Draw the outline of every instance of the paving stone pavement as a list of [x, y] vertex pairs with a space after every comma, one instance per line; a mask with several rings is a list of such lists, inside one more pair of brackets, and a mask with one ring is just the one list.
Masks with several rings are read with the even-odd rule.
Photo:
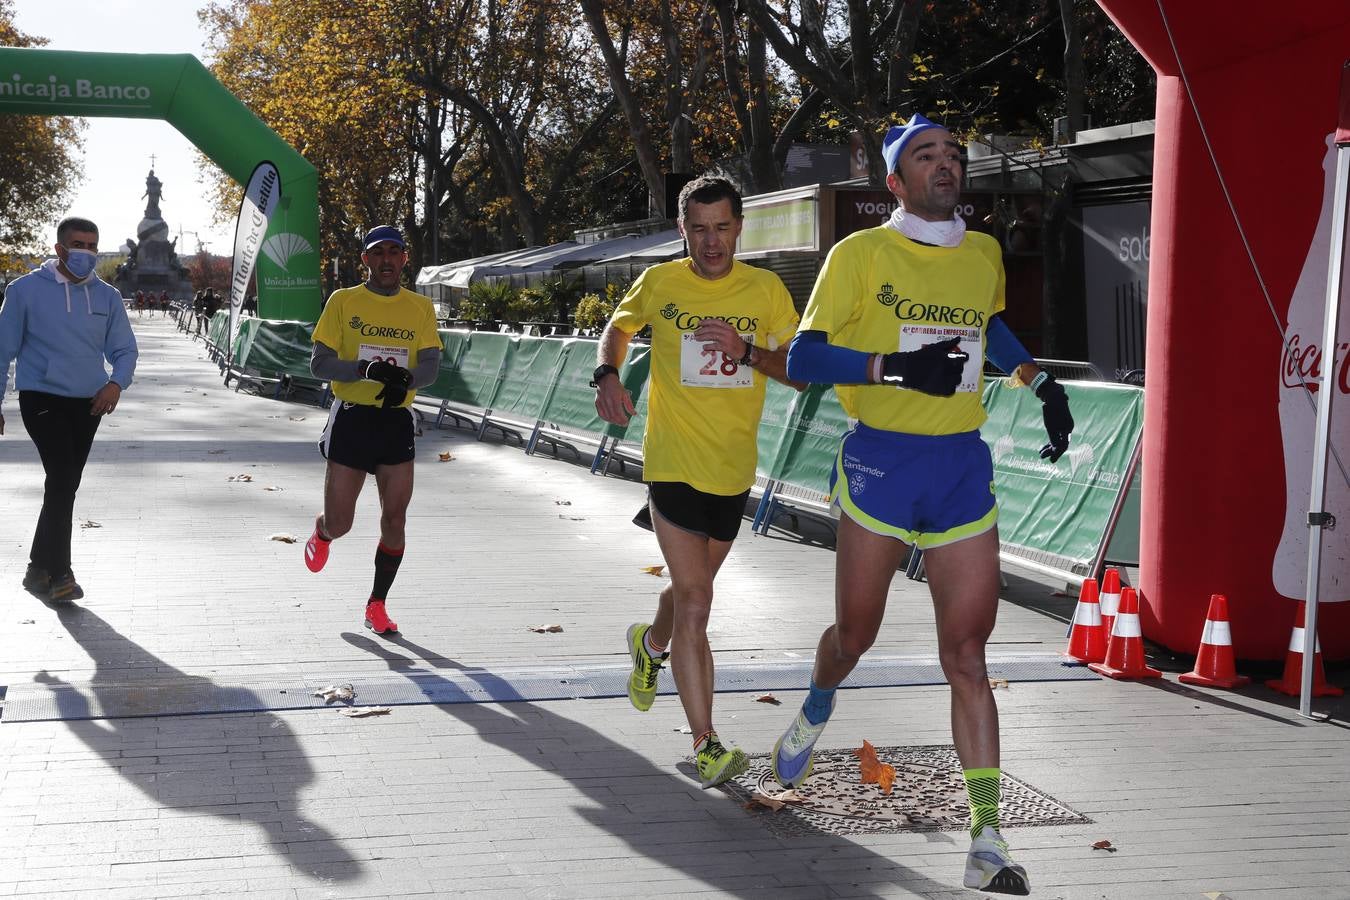
[[[960, 897], [966, 838], [957, 832], [777, 838], [728, 795], [691, 781], [683, 716], [674, 696], [640, 715], [623, 699], [398, 706], [388, 715], [354, 720], [328, 709], [0, 724], [0, 897], [591, 897], [635, 895], [757, 897]], [[225, 389], [204, 348], [159, 320], [133, 320], [143, 350], [136, 382], [101, 428], [76, 505], [74, 568], [88, 595], [73, 611], [49, 609], [18, 586], [42, 492], [41, 470], [10, 393], [0, 462], [0, 681], [10, 698], [44, 685], [71, 685], [91, 698], [112, 687], [211, 684], [248, 690], [289, 680], [317, 687], [375, 674], [428, 678], [470, 670], [623, 660], [626, 625], [648, 618], [664, 579], [641, 571], [660, 560], [653, 537], [629, 524], [644, 489], [631, 478], [593, 476], [569, 455], [528, 457], [511, 441], [476, 441], [468, 430], [428, 430], [420, 439], [407, 554], [389, 603], [402, 635], [377, 639], [360, 624], [379, 524], [374, 487], [362, 496], [355, 525], [319, 576], [303, 568], [300, 545], [270, 540], [277, 533], [305, 540], [321, 499], [323, 463], [314, 446], [326, 412]], [[1092, 820], [1090, 824], [1013, 829], [1008, 837], [1033, 878], [1033, 896], [1049, 898], [1350, 897], [1344, 873], [1350, 853], [1349, 731], [1344, 700], [1316, 702], [1331, 724], [1299, 720], [1293, 701], [1257, 687], [1234, 693], [1185, 688], [1171, 673], [1163, 683], [1015, 682], [999, 690], [1005, 769]], [[802, 534], [751, 535], [747, 526], [720, 576], [709, 636], [719, 660], [805, 660], [833, 611], [830, 531], [805, 521]], [[950, 744], [946, 689], [933, 686], [847, 690], [821, 746]], [[1057, 653], [1073, 603], [1046, 581], [1010, 569], [991, 655]], [[876, 655], [931, 658], [936, 651], [926, 586], [897, 577]], [[792, 690], [774, 707], [742, 692], [718, 695], [715, 716], [722, 735], [753, 752], [766, 752], [802, 697]], [[561, 624], [562, 633], [532, 633], [537, 624]]]

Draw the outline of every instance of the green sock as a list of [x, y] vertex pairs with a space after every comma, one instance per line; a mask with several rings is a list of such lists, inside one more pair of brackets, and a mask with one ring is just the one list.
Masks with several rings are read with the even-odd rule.
[[986, 826], [999, 829], [1000, 783], [1000, 768], [964, 768], [963, 773], [967, 787], [971, 812], [971, 822], [970, 831], [972, 838], [978, 837]]

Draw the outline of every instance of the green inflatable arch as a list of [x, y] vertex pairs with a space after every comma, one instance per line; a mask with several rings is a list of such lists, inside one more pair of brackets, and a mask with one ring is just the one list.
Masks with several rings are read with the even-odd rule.
[[315, 321], [321, 300], [316, 169], [219, 83], [194, 56], [183, 54], [122, 54], [0, 47], [0, 112], [13, 114], [120, 117], [162, 119], [176, 128], [235, 181], [245, 184], [259, 161], [270, 160], [279, 171], [282, 196], [268, 228], [256, 270], [260, 316], [267, 318]]

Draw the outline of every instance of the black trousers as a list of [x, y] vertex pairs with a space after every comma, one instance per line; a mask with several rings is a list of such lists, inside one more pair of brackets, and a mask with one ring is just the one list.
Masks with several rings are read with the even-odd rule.
[[39, 453], [46, 474], [43, 504], [38, 520], [30, 553], [30, 562], [55, 577], [71, 572], [72, 507], [101, 417], [90, 414], [91, 398], [72, 398], [35, 391], [19, 391], [19, 404], [23, 422]]

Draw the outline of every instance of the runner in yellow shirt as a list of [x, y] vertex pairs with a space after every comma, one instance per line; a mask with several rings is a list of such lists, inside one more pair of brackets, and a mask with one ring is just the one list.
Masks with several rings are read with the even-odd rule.
[[848, 236], [830, 251], [789, 351], [789, 372], [794, 379], [833, 384], [856, 426], [844, 436], [832, 476], [831, 497], [841, 510], [836, 553], [836, 620], [821, 636], [806, 702], [773, 748], [774, 775], [785, 786], [799, 787], [810, 775], [814, 747], [835, 707], [836, 690], [876, 638], [885, 610], [889, 587], [909, 544], [922, 549], [936, 620], [939, 657], [950, 688], [953, 741], [964, 771], [971, 807], [971, 844], [964, 875], [965, 887], [1022, 895], [1030, 891], [1026, 870], [1012, 860], [999, 830], [1000, 772], [998, 713], [986, 674], [985, 646], [996, 621], [999, 580], [997, 517], [990, 452], [977, 430], [986, 418], [980, 401], [984, 357], [1030, 386], [1041, 400], [1048, 439], [1040, 455], [1053, 463], [1066, 451], [1074, 425], [1063, 388], [1037, 366], [998, 315], [1004, 307], [1005, 277], [999, 245], [988, 235], [969, 233], [955, 211], [961, 188], [961, 148], [947, 129], [916, 114], [907, 125], [890, 128], [882, 147], [889, 169], [886, 185], [901, 204], [888, 224]]
[[713, 596], [713, 581], [738, 532], [756, 470], [758, 429], [768, 377], [786, 382], [786, 345], [799, 321], [786, 288], [775, 274], [737, 262], [733, 256], [742, 225], [741, 196], [726, 179], [701, 177], [680, 191], [678, 227], [688, 244], [689, 257], [648, 268], [623, 298], [601, 337], [595, 374], [597, 412], [608, 422], [626, 424], [635, 409], [617, 374], [632, 336], [650, 324], [652, 331], [652, 358], [643, 462], [651, 520], [671, 578], [651, 624], [638, 623], [628, 629], [628, 648], [634, 663], [628, 691], [633, 705], [642, 712], [652, 707], [661, 663], [671, 657], [677, 688], [693, 735], [697, 767], [703, 788], [720, 784], [747, 769], [745, 753], [724, 746], [712, 726], [713, 659], [706, 632]]
[[321, 571], [328, 558], [331, 541], [346, 534], [352, 527], [357, 499], [369, 473], [375, 476], [381, 507], [381, 537], [376, 551], [374, 585], [366, 605], [365, 626], [377, 633], [398, 632], [398, 625], [389, 619], [384, 605], [404, 554], [406, 513], [413, 490], [414, 422], [409, 408], [417, 388], [431, 384], [438, 375], [441, 346], [434, 309], [430, 300], [401, 286], [401, 274], [409, 258], [402, 234], [391, 226], [377, 226], [366, 235], [362, 260], [370, 272], [365, 284], [333, 292], [314, 330], [311, 373], [330, 382], [335, 398], [319, 447], [327, 462], [323, 512], [316, 518], [315, 529], [305, 546], [304, 559], [311, 572]]

